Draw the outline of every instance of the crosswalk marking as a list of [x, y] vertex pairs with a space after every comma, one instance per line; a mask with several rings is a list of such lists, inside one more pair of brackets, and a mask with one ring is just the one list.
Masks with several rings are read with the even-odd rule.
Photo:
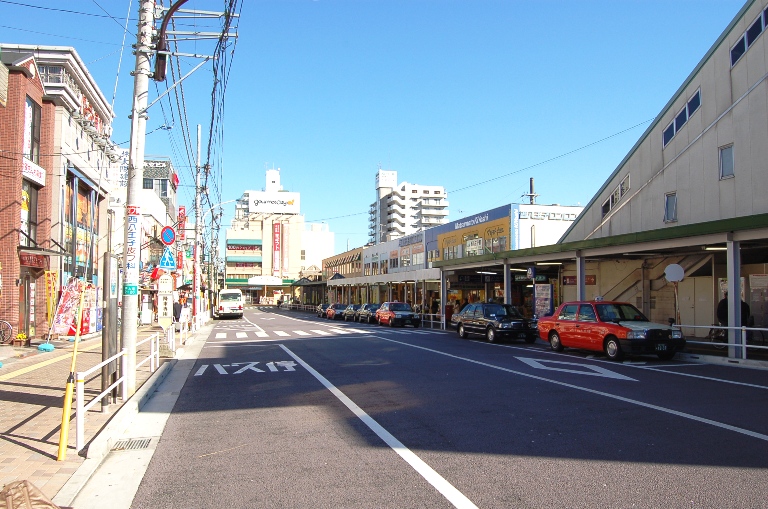
[[227, 334], [222, 332], [223, 333], [217, 333], [216, 335], [216, 339], [221, 339], [226, 338]]
[[237, 338], [243, 338], [247, 337], [247, 333], [245, 332], [237, 332], [236, 335]]
[[267, 333], [264, 331], [257, 331], [256, 334], [257, 337], [264, 338], [269, 337], [268, 333]]
[[330, 335], [330, 333], [326, 331], [322, 330], [312, 330], [309, 332], [313, 332], [317, 334], [325, 336]]
[[308, 332], [300, 330], [295, 330], [297, 331], [293, 331], [293, 333], [298, 335], [301, 336], [306, 336], [310, 335]]
[[[268, 332], [263, 330], [236, 330], [227, 328], [219, 329], [226, 332], [215, 332], [215, 339], [218, 340], [236, 339], [241, 341], [255, 338], [271, 338], [278, 337], [282, 338], [295, 337], [326, 336], [356, 334], [413, 335], [428, 335], [436, 333], [441, 333], [443, 331], [421, 330], [417, 330], [406, 328], [390, 329], [392, 328], [362, 328], [340, 327], [328, 327], [327, 329], [297, 330], [288, 331], [282, 330], [273, 330]], [[234, 332], [234, 338], [231, 336]]]
[[272, 331], [277, 335], [283, 337], [287, 337], [291, 335], [283, 331], [277, 330]]

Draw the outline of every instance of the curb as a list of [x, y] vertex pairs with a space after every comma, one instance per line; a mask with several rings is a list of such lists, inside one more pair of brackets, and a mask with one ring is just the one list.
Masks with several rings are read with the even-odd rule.
[[91, 441], [86, 447], [86, 459], [59, 491], [53, 499], [54, 503], [61, 506], [69, 507], [109, 452], [115, 441], [115, 436], [119, 434], [124, 426], [139, 412], [176, 364], [176, 358], [162, 364], [152, 375], [120, 408], [108, 423]]

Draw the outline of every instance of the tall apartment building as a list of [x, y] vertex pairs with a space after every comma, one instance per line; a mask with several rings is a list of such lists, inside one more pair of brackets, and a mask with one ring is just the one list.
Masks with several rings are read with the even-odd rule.
[[397, 172], [379, 169], [376, 175], [376, 201], [371, 204], [369, 211], [369, 242], [376, 244], [408, 235], [435, 226], [445, 223], [449, 212], [447, 194], [443, 186], [431, 186], [412, 184], [407, 182], [397, 183]]
[[236, 204], [235, 217], [226, 233], [225, 283], [227, 288], [241, 288], [251, 302], [263, 297], [271, 298], [288, 292], [293, 282], [311, 273], [318, 273], [323, 259], [332, 255], [334, 247], [334, 234], [329, 231], [327, 224], [304, 223], [304, 217], [300, 212], [300, 193], [285, 191], [280, 184], [280, 170], [271, 169], [266, 171], [266, 187], [261, 191], [245, 191]]

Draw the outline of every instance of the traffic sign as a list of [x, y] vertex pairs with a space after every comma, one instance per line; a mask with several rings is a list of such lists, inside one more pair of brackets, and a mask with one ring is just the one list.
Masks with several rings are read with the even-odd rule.
[[176, 265], [173, 254], [170, 248], [166, 247], [158, 265], [159, 268], [169, 270], [171, 271], [176, 270]]
[[172, 226], [166, 226], [162, 228], [160, 235], [161, 242], [168, 247], [174, 243], [176, 237], [176, 233]]

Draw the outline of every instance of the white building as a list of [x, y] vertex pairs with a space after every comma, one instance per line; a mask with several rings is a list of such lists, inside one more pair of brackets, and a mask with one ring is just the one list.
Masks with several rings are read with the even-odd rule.
[[290, 285], [296, 280], [319, 272], [323, 259], [333, 254], [334, 236], [326, 224], [307, 224], [300, 212], [300, 193], [285, 191], [280, 184], [280, 170], [271, 169], [266, 171], [266, 187], [260, 191], [245, 191], [236, 204], [235, 217], [226, 233], [225, 285], [229, 288], [241, 288], [252, 301], [262, 297], [273, 298], [278, 295], [288, 293]]
[[376, 176], [376, 200], [369, 208], [369, 241], [376, 244], [385, 241], [399, 238], [446, 222], [448, 214], [448, 205], [447, 194], [443, 186], [431, 186], [412, 184], [407, 182], [397, 183], [397, 172], [378, 169]]

